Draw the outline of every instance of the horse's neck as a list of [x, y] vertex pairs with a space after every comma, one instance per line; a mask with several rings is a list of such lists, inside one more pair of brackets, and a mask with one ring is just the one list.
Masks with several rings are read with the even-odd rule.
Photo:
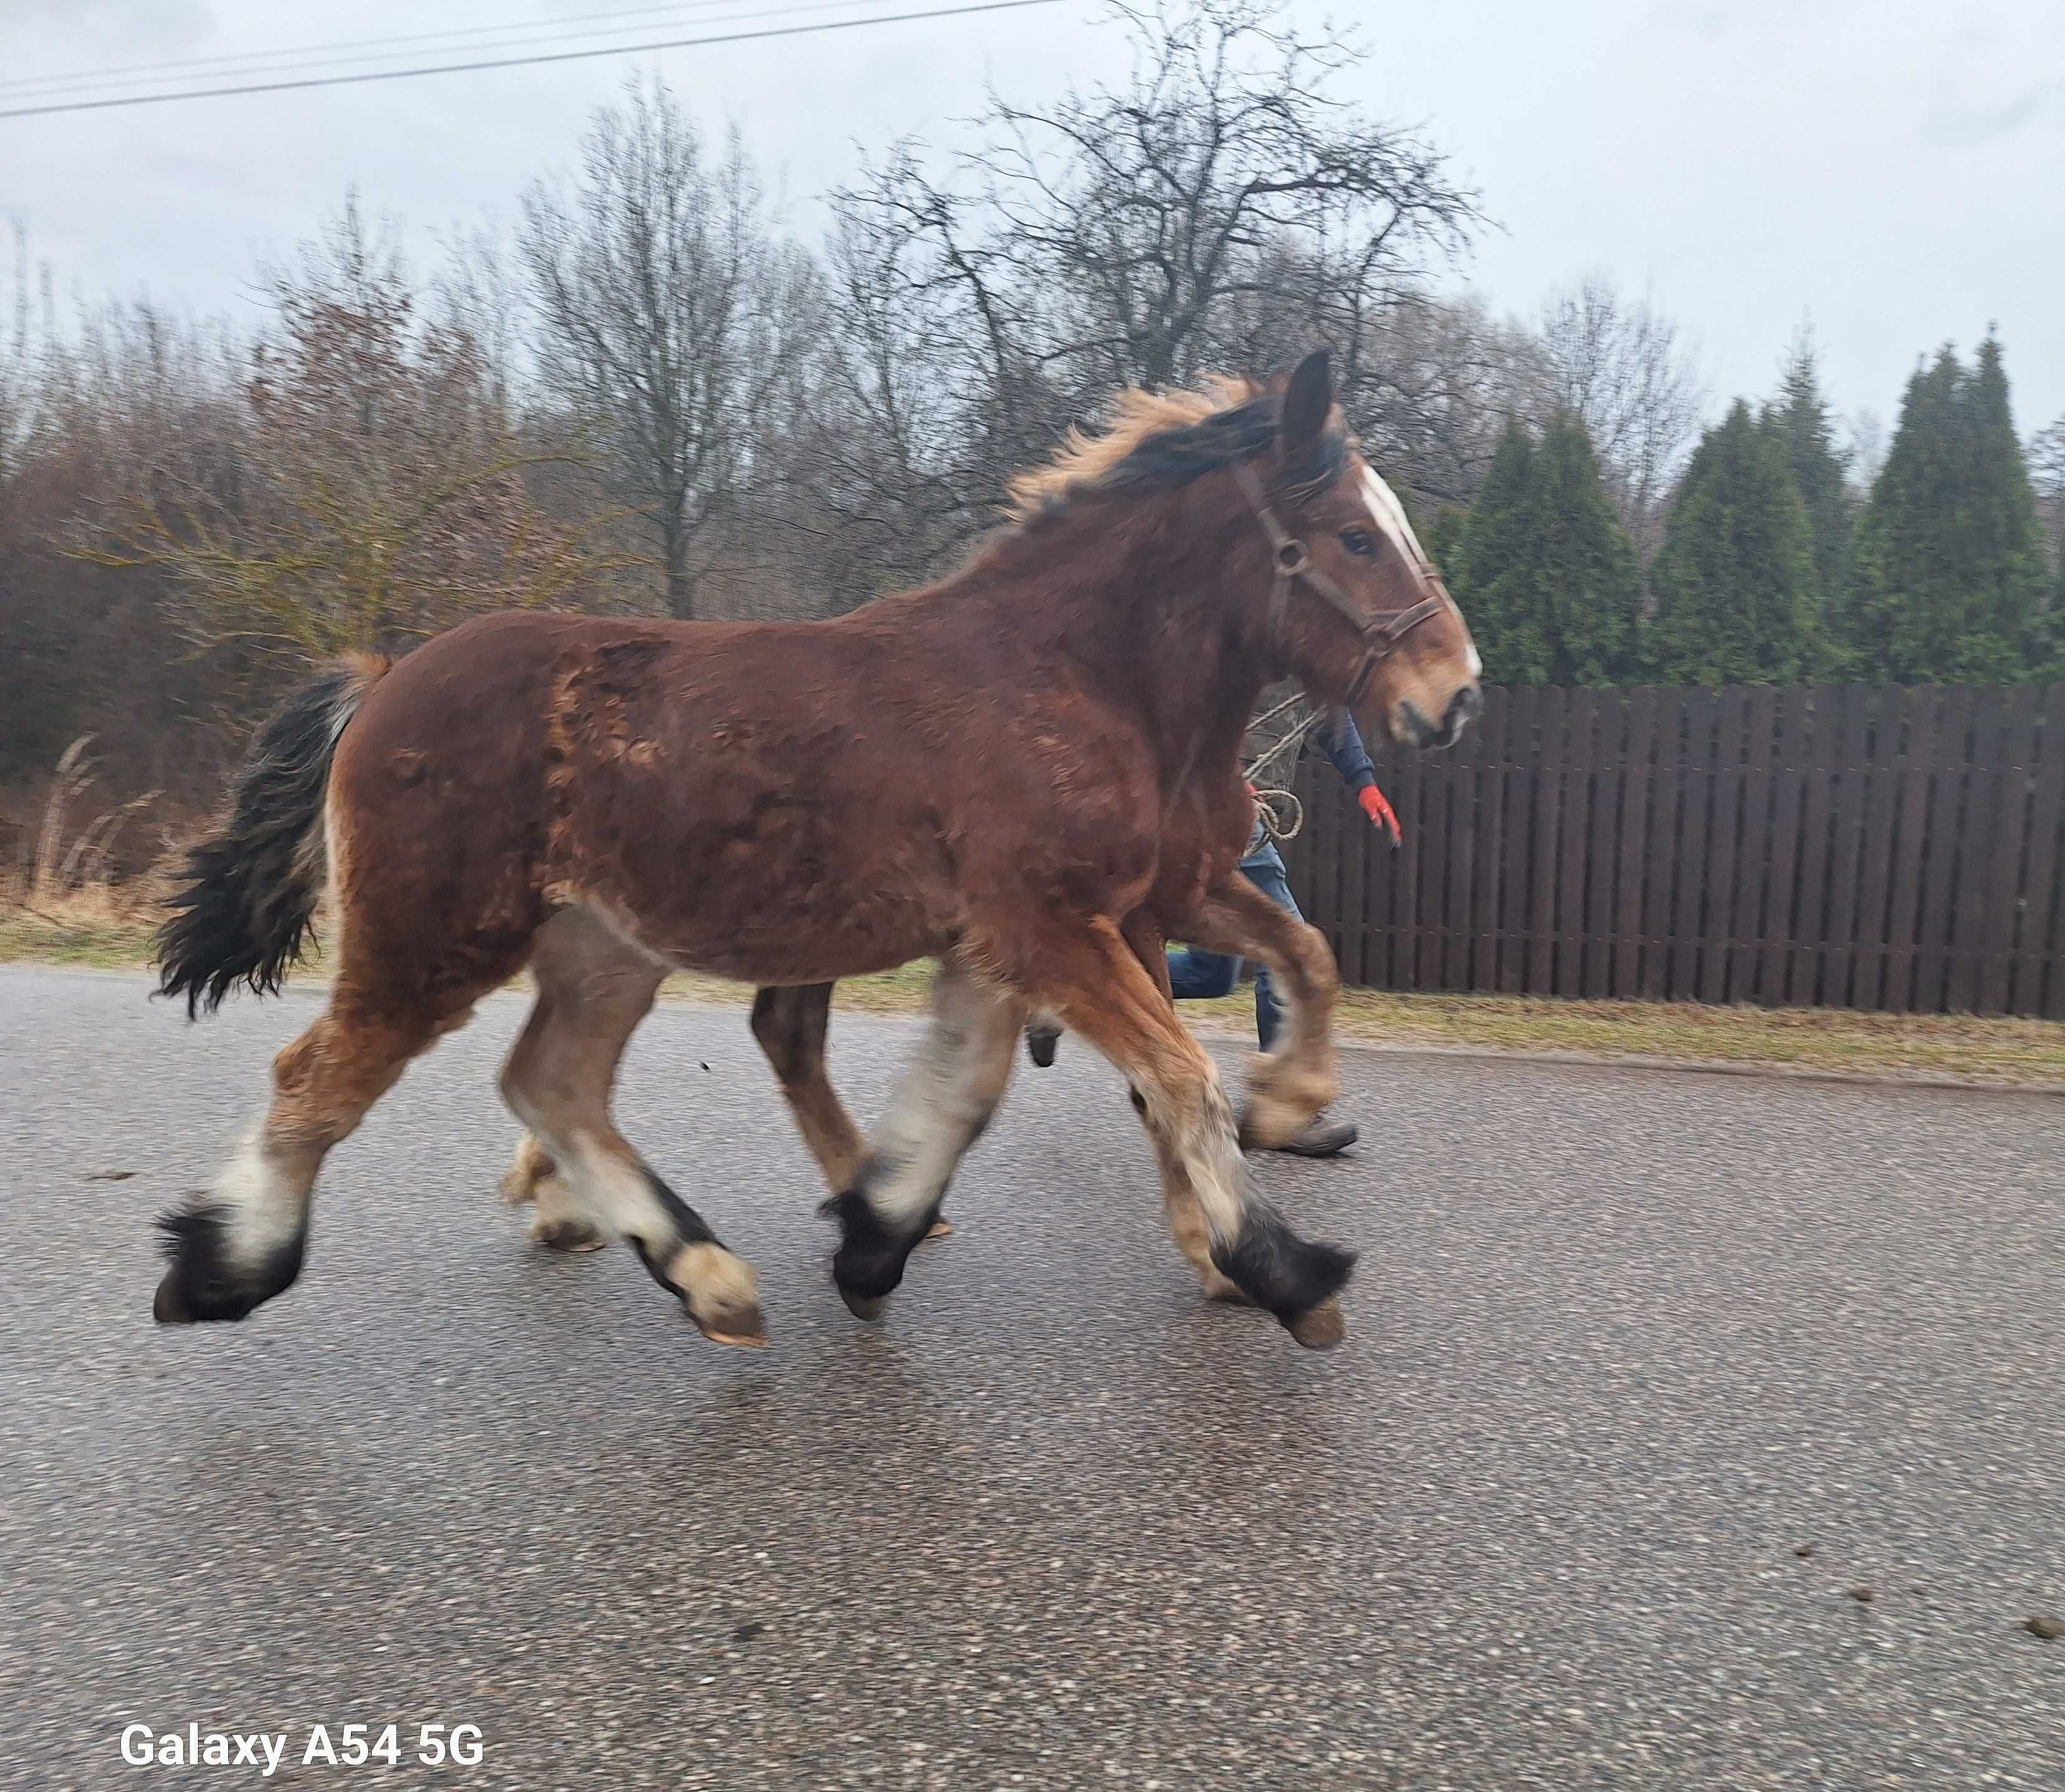
[[1085, 683], [1110, 695], [1137, 720], [1173, 781], [1237, 771], [1240, 745], [1259, 693], [1274, 673], [1267, 645], [1238, 622], [1238, 594], [1227, 589], [1228, 556], [1222, 545], [1192, 537], [1181, 555], [1150, 543], [1119, 556], [1094, 540], [1068, 538], [1058, 529], [1045, 540], [1006, 544], [993, 559], [986, 555], [960, 580], [937, 589], [941, 597], [987, 611], [996, 625], [1021, 636], [1046, 664], [1074, 662]]

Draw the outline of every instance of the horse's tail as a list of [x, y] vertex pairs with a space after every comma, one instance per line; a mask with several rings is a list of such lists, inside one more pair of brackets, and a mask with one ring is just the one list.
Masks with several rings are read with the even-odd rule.
[[182, 889], [168, 900], [173, 912], [156, 936], [160, 994], [186, 997], [190, 1018], [215, 1009], [240, 981], [259, 995], [277, 993], [286, 969], [301, 958], [327, 872], [323, 815], [329, 771], [338, 738], [368, 690], [391, 662], [370, 655], [352, 657], [302, 686], [261, 726], [236, 779], [231, 814], [218, 830], [189, 849]]

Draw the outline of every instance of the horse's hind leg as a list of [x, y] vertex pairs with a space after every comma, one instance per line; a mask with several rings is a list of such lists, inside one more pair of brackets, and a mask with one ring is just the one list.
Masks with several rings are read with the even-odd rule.
[[[752, 1030], [776, 1077], [797, 1127], [833, 1195], [855, 1187], [866, 1151], [866, 1142], [829, 1080], [826, 1068], [827, 1024], [834, 985], [827, 983], [757, 989], [751, 1014]], [[928, 1236], [944, 1236], [953, 1229], [943, 1218], [936, 1220]]]
[[751, 1016], [752, 1031], [774, 1073], [799, 1132], [830, 1189], [834, 1193], [853, 1186], [865, 1152], [865, 1141], [828, 1079], [826, 1070], [826, 1039], [834, 985], [829, 982], [790, 987], [763, 987], [756, 991]]
[[984, 1129], [1008, 1081], [1025, 1010], [1018, 997], [980, 979], [957, 960], [944, 962], [933, 988], [931, 1027], [915, 1058], [899, 1079], [887, 1112], [872, 1136], [853, 1185], [824, 1205], [841, 1226], [842, 1240], [834, 1258], [834, 1278], [843, 1300], [857, 1317], [874, 1318], [899, 1281], [910, 1252], [937, 1222], [942, 1198], [959, 1161]]
[[239, 1319], [293, 1284], [303, 1263], [312, 1187], [326, 1153], [352, 1132], [375, 1101], [397, 1080], [408, 1061], [467, 1017], [477, 998], [495, 979], [429, 1005], [384, 997], [353, 983], [341, 974], [324, 1013], [273, 1060], [273, 1098], [261, 1124], [244, 1139], [212, 1188], [160, 1220], [171, 1263], [154, 1301], [154, 1316], [164, 1323]]
[[1180, 935], [1210, 950], [1263, 958], [1289, 1002], [1282, 1042], [1272, 1051], [1251, 1059], [1250, 1103], [1240, 1124], [1243, 1144], [1272, 1149], [1295, 1137], [1332, 1099], [1336, 1090], [1331, 1024], [1340, 989], [1338, 969], [1323, 934], [1279, 906], [1238, 872], [1229, 872], [1210, 886], [1195, 912], [1184, 924]]
[[664, 1183], [616, 1130], [608, 1111], [616, 1074], [624, 1047], [651, 1005], [665, 969], [582, 909], [566, 909], [540, 931], [532, 965], [539, 989], [537, 1006], [502, 1072], [501, 1087], [513, 1112], [535, 1135], [565, 1191], [568, 1214], [627, 1238], [655, 1280], [677, 1294], [698, 1329], [717, 1342], [753, 1345], [766, 1341], [752, 1268], [723, 1248], [700, 1216]]
[[[547, 1248], [571, 1253], [601, 1250], [608, 1241], [604, 1233], [589, 1217], [537, 1135], [527, 1131], [520, 1135], [510, 1165], [498, 1184], [498, 1191], [511, 1206], [533, 1205], [527, 1236]], [[544, 1006], [542, 998], [534, 1006], [526, 1029], [541, 1024]]]

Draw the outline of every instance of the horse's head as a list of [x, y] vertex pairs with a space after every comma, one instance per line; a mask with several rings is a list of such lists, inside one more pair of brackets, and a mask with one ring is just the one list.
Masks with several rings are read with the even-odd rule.
[[1350, 705], [1366, 734], [1380, 726], [1397, 743], [1431, 748], [1449, 745], [1480, 710], [1481, 662], [1462, 615], [1418, 543], [1400, 502], [1348, 439], [1336, 408], [1328, 354], [1308, 355], [1281, 387], [1274, 451], [1234, 469], [1275, 563], [1270, 627], [1276, 649], [1315, 698]]

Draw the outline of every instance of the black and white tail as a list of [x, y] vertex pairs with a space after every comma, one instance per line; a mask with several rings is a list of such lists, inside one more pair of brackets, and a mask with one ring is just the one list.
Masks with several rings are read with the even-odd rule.
[[301, 957], [326, 876], [323, 820], [325, 793], [336, 743], [369, 687], [386, 670], [388, 661], [366, 655], [329, 669], [293, 694], [261, 727], [236, 779], [232, 812], [221, 828], [189, 850], [182, 889], [168, 901], [174, 912], [156, 935], [160, 994], [186, 998], [190, 1018], [215, 1009], [240, 981], [259, 995], [277, 993], [286, 970]]

